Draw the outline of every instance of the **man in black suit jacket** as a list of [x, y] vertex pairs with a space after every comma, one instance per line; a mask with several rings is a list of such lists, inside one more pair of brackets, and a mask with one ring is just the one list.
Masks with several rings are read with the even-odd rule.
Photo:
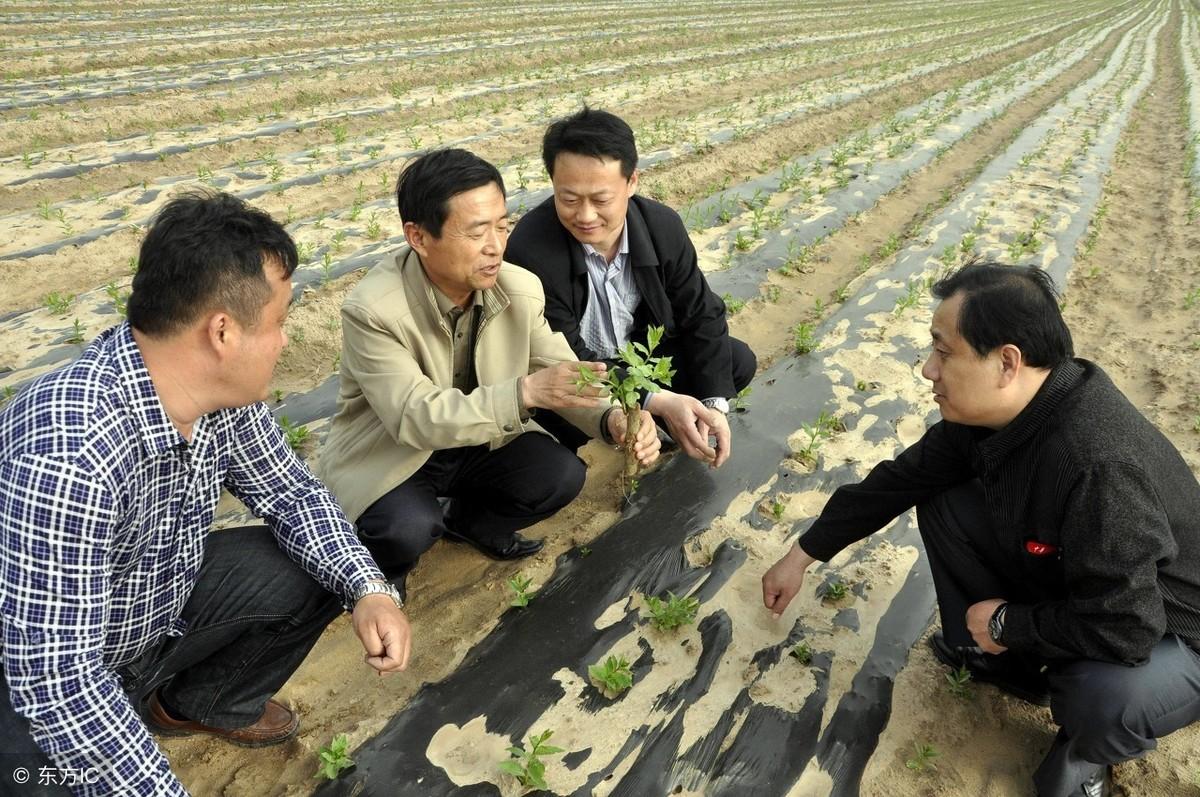
[[[645, 408], [659, 419], [688, 455], [718, 467], [731, 452], [727, 401], [750, 383], [756, 368], [756, 357], [747, 345], [729, 335], [724, 302], [710, 289], [697, 263], [697, 255], [679, 215], [665, 205], [636, 195], [638, 158], [632, 129], [614, 114], [585, 108], [581, 112], [553, 123], [543, 138], [543, 160], [554, 186], [554, 195], [524, 216], [511, 234], [504, 258], [539, 275], [546, 294], [545, 315], [552, 329], [563, 333], [580, 360], [615, 362], [617, 349], [628, 341], [645, 343], [648, 326], [664, 326], [665, 334], [657, 354], [671, 356], [676, 373], [670, 388], [650, 395]], [[539, 414], [539, 423], [573, 448], [583, 443], [574, 427]]]

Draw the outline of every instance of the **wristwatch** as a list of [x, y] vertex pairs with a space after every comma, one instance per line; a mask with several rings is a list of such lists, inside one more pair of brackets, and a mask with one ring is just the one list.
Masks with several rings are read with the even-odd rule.
[[1002, 646], [1002, 638], [1004, 627], [1005, 616], [1008, 603], [1002, 603], [995, 610], [988, 623], [988, 630], [989, 636], [994, 643]]
[[730, 409], [729, 403], [727, 399], [723, 397], [714, 397], [704, 399], [700, 402], [707, 408], [717, 410], [726, 415], [729, 413]]
[[388, 581], [369, 580], [353, 593], [347, 606], [348, 610], [352, 612], [355, 605], [364, 597], [371, 594], [384, 594], [392, 599], [397, 608], [404, 608], [404, 603], [396, 587]]

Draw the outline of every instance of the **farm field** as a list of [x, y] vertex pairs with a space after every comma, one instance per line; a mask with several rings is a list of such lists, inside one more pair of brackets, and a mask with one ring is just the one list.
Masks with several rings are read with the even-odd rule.
[[[757, 351], [761, 371], [733, 425], [733, 458], [716, 473], [675, 455], [645, 477], [627, 506], [617, 483], [618, 457], [598, 444], [584, 450], [590, 477], [578, 501], [528, 532], [547, 539], [543, 553], [516, 566], [439, 543], [408, 580], [415, 655], [408, 673], [380, 679], [365, 664], [346, 617], [334, 623], [282, 694], [303, 712], [300, 736], [283, 747], [248, 751], [201, 739], [160, 739], [174, 769], [194, 795], [520, 795], [522, 788], [496, 768], [507, 748], [547, 729], [565, 753], [545, 757], [548, 793], [563, 795], [751, 795], [896, 797], [1031, 794], [1030, 776], [1055, 732], [1049, 713], [977, 684], [953, 689], [923, 641], [936, 625], [932, 586], [911, 515], [817, 569], [779, 621], [761, 607], [759, 578], [816, 516], [833, 490], [916, 440], [938, 412], [919, 368], [928, 349], [932, 279], [974, 255], [1046, 268], [1060, 284], [1078, 355], [1096, 361], [1200, 471], [1200, 0], [809, 0], [503, 3], [482, 0], [406, 4], [330, 1], [314, 4], [37, 3], [3, 1], [0, 15], [0, 402], [77, 355], [92, 337], [121, 319], [144, 225], [174, 191], [202, 185], [238, 194], [285, 222], [302, 251], [287, 346], [275, 374], [273, 408], [314, 463], [337, 396], [341, 300], [378, 258], [404, 240], [390, 190], [406, 159], [431, 146], [464, 146], [502, 167], [514, 216], [549, 195], [538, 147], [546, 123], [586, 104], [620, 113], [636, 130], [642, 162], [641, 191], [680, 210], [714, 290], [725, 296], [732, 332]], [[1155, 753], [1115, 769], [1119, 795], [1200, 795], [1200, 727], [1164, 739]], [[671, 634], [645, 623], [647, 598], [670, 591], [699, 599], [696, 622]], [[615, 700], [599, 695], [587, 669], [613, 654], [633, 662], [634, 686]], [[317, 750], [347, 732], [359, 767], [329, 785], [316, 780]], [[539, 590], [527, 609], [510, 608], [509, 578], [522, 574]], [[227, 498], [221, 523], [242, 524], [245, 510]], [[931, 767], [913, 759], [919, 745], [938, 751]]]

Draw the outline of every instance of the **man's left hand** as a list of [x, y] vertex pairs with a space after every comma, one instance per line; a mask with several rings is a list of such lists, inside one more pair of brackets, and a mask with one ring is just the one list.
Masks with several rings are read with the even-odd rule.
[[[650, 413], [645, 410], [639, 410], [640, 418], [640, 425], [634, 447], [635, 454], [640, 464], [644, 467], [649, 465], [656, 461], [659, 455], [661, 443], [658, 437], [658, 429]], [[625, 441], [626, 431], [626, 421], [624, 412], [618, 407], [607, 416], [609, 434], [616, 444], [623, 446]]]
[[382, 675], [406, 669], [409, 661], [411, 645], [411, 630], [407, 617], [389, 596], [380, 594], [369, 594], [360, 599], [355, 605], [352, 615], [352, 625], [366, 652], [365, 660]]
[[998, 654], [1005, 652], [1007, 648], [994, 642], [991, 637], [988, 628], [991, 617], [999, 606], [1006, 602], [1004, 599], [996, 598], [975, 603], [968, 608], [966, 614], [967, 627], [976, 643], [985, 653]]

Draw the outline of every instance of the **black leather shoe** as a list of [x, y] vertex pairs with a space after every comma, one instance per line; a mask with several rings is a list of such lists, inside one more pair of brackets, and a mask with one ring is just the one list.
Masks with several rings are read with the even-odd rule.
[[1007, 654], [993, 655], [983, 653], [972, 648], [962, 648], [948, 645], [941, 631], [937, 631], [929, 638], [929, 644], [935, 656], [939, 661], [955, 670], [965, 666], [974, 681], [992, 684], [1001, 690], [1032, 704], [1047, 707], [1050, 703], [1049, 685], [1044, 674], [1013, 662], [1013, 657]]
[[452, 542], [469, 544], [491, 558], [499, 560], [513, 560], [528, 557], [542, 550], [544, 544], [543, 540], [533, 540], [525, 538], [520, 533], [514, 533], [511, 541], [499, 548], [467, 537], [454, 531], [447, 529], [443, 534], [444, 538]]

